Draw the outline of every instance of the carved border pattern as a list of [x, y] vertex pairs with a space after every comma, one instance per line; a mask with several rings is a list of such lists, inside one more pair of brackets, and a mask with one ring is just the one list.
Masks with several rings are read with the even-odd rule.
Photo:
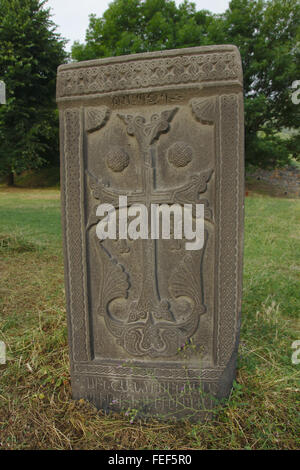
[[91, 94], [151, 87], [160, 87], [166, 85], [172, 85], [198, 83], [204, 82], [236, 80], [241, 81], [242, 71], [239, 57], [235, 51], [210, 53], [199, 53], [195, 55], [188, 55], [150, 59], [130, 60], [114, 64], [101, 64], [93, 66], [62, 70], [58, 72], [57, 85], [57, 98], [70, 96]]
[[205, 368], [201, 370], [195, 369], [190, 369], [182, 367], [178, 368], [146, 367], [143, 368], [134, 366], [132, 368], [128, 365], [120, 366], [94, 364], [75, 364], [75, 373], [95, 376], [110, 377], [116, 378], [119, 377], [146, 378], [160, 378], [173, 380], [192, 379], [203, 379], [211, 381], [215, 381], [219, 379], [224, 370], [224, 367]]
[[230, 359], [236, 342], [238, 306], [238, 282], [239, 212], [239, 203], [238, 199], [239, 193], [239, 105], [238, 94], [220, 96], [220, 123], [219, 127], [220, 147], [219, 160], [220, 164], [219, 195], [219, 239], [218, 294], [217, 347], [218, 365], [226, 364]]
[[222, 95], [219, 99], [218, 113], [216, 117], [216, 97], [192, 99], [190, 103], [195, 117], [201, 123], [207, 125], [215, 125], [215, 142], [220, 141], [220, 149], [217, 149], [216, 155], [218, 167], [219, 194], [216, 193], [216, 203], [218, 197], [219, 201], [218, 206], [219, 210], [217, 215], [218, 221], [217, 226], [218, 232], [216, 257], [218, 256], [217, 270], [218, 274], [218, 284], [215, 289], [218, 296], [218, 303], [216, 307], [214, 343], [216, 343], [217, 357], [217, 364], [224, 365], [229, 361], [236, 342], [238, 306], [238, 266], [239, 244], [239, 222], [240, 218], [239, 207], [239, 111], [239, 101], [237, 93], [229, 95]]
[[72, 355], [75, 361], [82, 361], [89, 360], [89, 333], [87, 329], [88, 322], [86, 296], [84, 275], [85, 271], [83, 256], [82, 209], [81, 201], [82, 197], [81, 158], [82, 135], [81, 114], [79, 109], [67, 109], [64, 114], [64, 182], [65, 218], [66, 236], [65, 247], [67, 260], [69, 285], [68, 293], [69, 299], [69, 319], [71, 326]]

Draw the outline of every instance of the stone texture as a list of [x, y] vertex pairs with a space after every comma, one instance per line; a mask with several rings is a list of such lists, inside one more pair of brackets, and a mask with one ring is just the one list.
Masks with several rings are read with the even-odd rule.
[[[65, 65], [58, 68], [57, 96], [60, 112], [62, 197], [66, 289], [73, 398], [86, 398], [103, 410], [137, 409], [144, 414], [166, 417], [204, 417], [212, 404], [212, 397], [228, 397], [235, 374], [241, 307], [244, 175], [242, 70], [239, 53], [234, 46], [211, 46], [134, 55]], [[205, 204], [205, 242], [202, 251], [185, 251], [185, 240], [108, 240], [100, 242], [96, 236], [96, 207], [101, 203], [113, 203], [117, 208], [119, 195], [127, 195], [129, 206], [133, 203], [201, 203]]]
[[296, 198], [300, 198], [300, 169], [296, 166], [285, 166], [287, 167], [272, 169], [274, 170], [256, 169], [253, 171], [249, 170], [246, 174], [247, 180], [247, 188], [251, 190], [257, 190], [262, 192], [266, 192], [275, 196], [283, 197]]

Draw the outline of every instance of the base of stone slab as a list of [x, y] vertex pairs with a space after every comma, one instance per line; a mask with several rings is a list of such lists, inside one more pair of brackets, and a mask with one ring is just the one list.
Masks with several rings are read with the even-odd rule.
[[[182, 383], [174, 380], [170, 388], [170, 382], [151, 380], [138, 381], [128, 378], [123, 380], [109, 379], [96, 380], [90, 377], [87, 381], [87, 388], [83, 390], [73, 385], [73, 400], [84, 399], [106, 414], [117, 413], [123, 413], [133, 421], [140, 419], [145, 420], [150, 418], [164, 421], [181, 420], [188, 420], [192, 422], [204, 422], [208, 420], [212, 420], [224, 405], [231, 392], [233, 376], [228, 381], [223, 378], [222, 383], [193, 381]], [[102, 387], [102, 392], [98, 389]]]

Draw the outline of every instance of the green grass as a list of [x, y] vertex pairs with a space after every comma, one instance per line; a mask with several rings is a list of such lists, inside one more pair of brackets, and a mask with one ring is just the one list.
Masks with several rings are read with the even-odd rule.
[[299, 323], [300, 300], [299, 292], [300, 258], [300, 201], [253, 195], [246, 199], [243, 315], [238, 365], [238, 376], [229, 400], [213, 421], [201, 424], [179, 423], [163, 423], [153, 420], [145, 423], [131, 422], [124, 414], [105, 416], [84, 401], [72, 402], [69, 380], [69, 370], [61, 240], [59, 191], [55, 190], [8, 190], [3, 187], [0, 191], [0, 339], [6, 343], [8, 351], [8, 364], [0, 367], [0, 449], [294, 449], [299, 448], [299, 365], [291, 364], [292, 342], [300, 338]]

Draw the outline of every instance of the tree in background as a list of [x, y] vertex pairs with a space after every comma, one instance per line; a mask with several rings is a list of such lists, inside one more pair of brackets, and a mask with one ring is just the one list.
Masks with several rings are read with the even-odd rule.
[[72, 48], [72, 57], [76, 60], [85, 60], [140, 52], [214, 44], [235, 44], [240, 48], [244, 71], [246, 163], [262, 166], [275, 166], [289, 162], [291, 156], [300, 160], [300, 136], [297, 132], [288, 136], [282, 133], [283, 129], [300, 128], [300, 108], [291, 102], [292, 82], [300, 78], [300, 5], [298, 0], [232, 0], [226, 12], [221, 15], [214, 15], [205, 10], [197, 11], [194, 4], [186, 0], [178, 7], [173, 0], [114, 0], [101, 18], [91, 15], [85, 45], [75, 42]]
[[49, 9], [44, 8], [45, 1], [33, 0], [0, 0], [0, 79], [5, 81], [7, 93], [7, 104], [0, 107], [0, 174], [7, 176], [9, 185], [14, 183], [14, 175], [28, 169], [35, 169], [46, 163], [58, 164], [59, 155], [58, 148], [58, 118], [55, 100], [56, 73], [58, 65], [65, 61], [66, 57], [64, 50], [65, 41], [61, 39], [55, 32], [55, 26], [50, 17]]
[[76, 60], [86, 60], [103, 57], [115, 56], [134, 53], [193, 46], [205, 43], [209, 23], [214, 19], [213, 15], [207, 11], [196, 12], [195, 4], [185, 1], [178, 7], [174, 0], [114, 0], [101, 18], [98, 18], [94, 15], [90, 15], [90, 23], [86, 35], [86, 45], [75, 42], [72, 48], [72, 57]]
[[209, 36], [213, 43], [231, 43], [238, 46], [243, 60], [245, 104], [245, 123], [246, 163], [262, 166], [274, 166], [283, 164], [288, 162], [290, 156], [300, 160], [299, 132], [289, 137], [281, 133], [283, 129], [300, 128], [300, 109], [291, 100], [292, 84], [300, 75], [300, 5], [298, 0], [276, 0], [268, 1], [232, 0], [227, 11], [210, 26]]

